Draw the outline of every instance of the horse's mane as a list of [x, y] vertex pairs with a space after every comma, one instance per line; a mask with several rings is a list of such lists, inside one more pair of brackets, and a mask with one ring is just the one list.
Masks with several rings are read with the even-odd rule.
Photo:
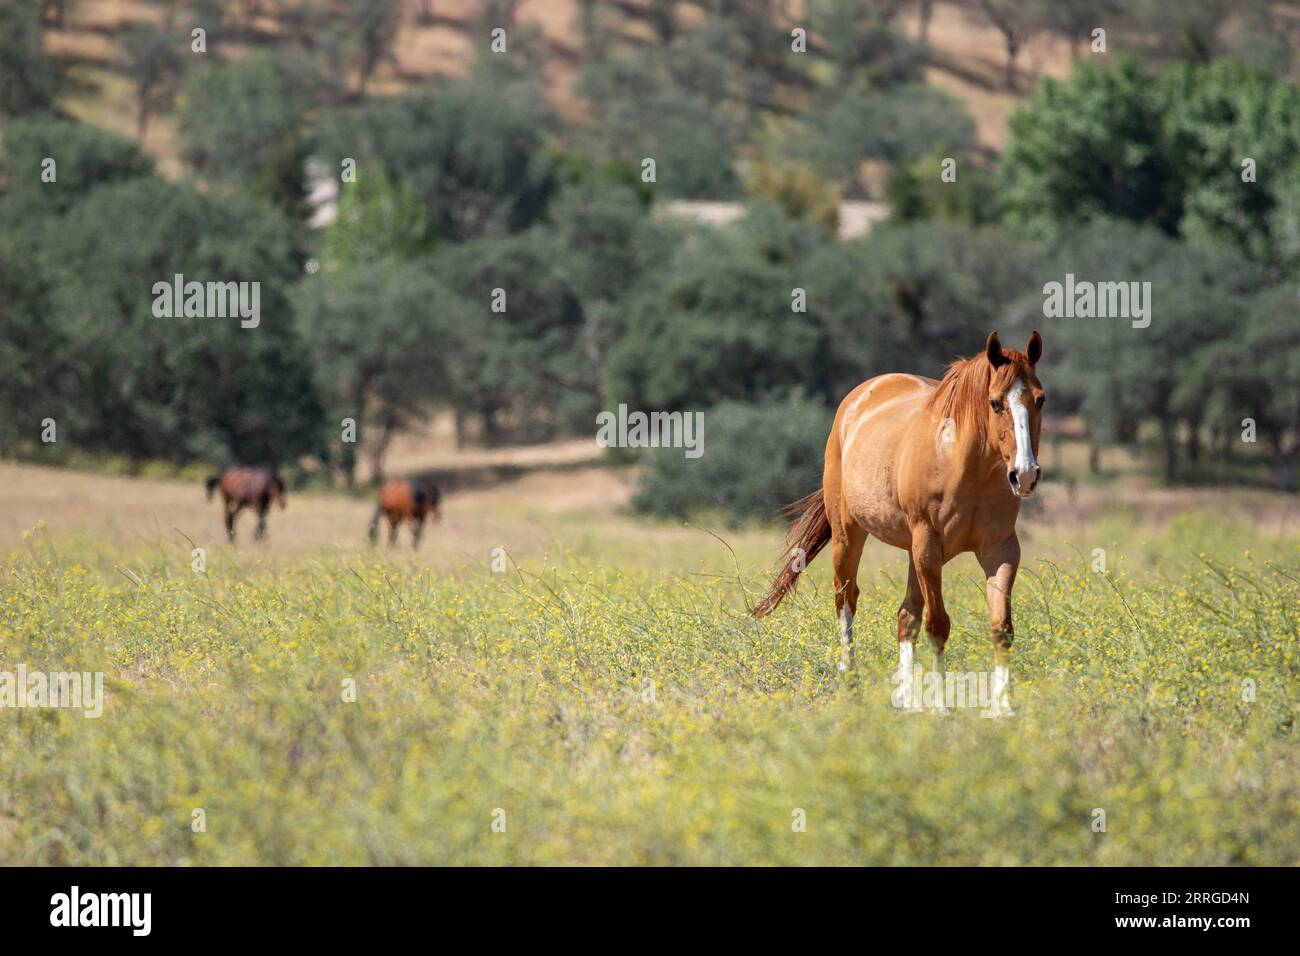
[[967, 359], [957, 358], [947, 367], [944, 377], [926, 402], [925, 409], [943, 418], [952, 419], [960, 435], [981, 443], [987, 441], [988, 414], [986, 410], [991, 386], [996, 383], [1000, 389], [1009, 389], [1015, 378], [1030, 367], [1027, 356], [1017, 350], [1005, 349], [1001, 352], [1008, 360], [995, 369], [983, 353]]

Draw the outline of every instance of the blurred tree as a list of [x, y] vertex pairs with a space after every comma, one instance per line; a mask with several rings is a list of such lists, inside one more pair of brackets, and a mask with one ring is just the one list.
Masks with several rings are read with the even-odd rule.
[[1174, 66], [1161, 73], [1159, 82], [1171, 161], [1179, 164], [1184, 194], [1180, 232], [1189, 238], [1205, 238], [1241, 249], [1257, 262], [1281, 266], [1286, 255], [1273, 231], [1281, 194], [1300, 180], [1300, 88], [1275, 78], [1271, 73], [1226, 59], [1202, 67]]
[[64, 358], [67, 346], [51, 319], [51, 281], [36, 258], [17, 236], [0, 233], [0, 408], [7, 410], [0, 417], [0, 448], [7, 452], [24, 444], [35, 444], [45, 417], [64, 420], [67, 400], [73, 382], [68, 381]]
[[1254, 421], [1258, 440], [1267, 444], [1280, 488], [1293, 493], [1300, 487], [1300, 324], [1295, 321], [1296, 304], [1294, 291], [1289, 287], [1278, 287], [1252, 300], [1243, 314], [1234, 318], [1231, 334], [1197, 351], [1195, 374], [1181, 381], [1176, 397], [1180, 402], [1206, 401], [1205, 389], [1215, 409], [1215, 417], [1207, 422], [1231, 437], [1230, 448], [1244, 432], [1246, 418]]
[[426, 235], [428, 225], [420, 198], [409, 184], [391, 179], [382, 163], [374, 162], [354, 182], [344, 185], [340, 197], [338, 216], [325, 230], [322, 241], [322, 259], [326, 269], [368, 263], [404, 261], [415, 257], [428, 250]]
[[1009, 308], [1033, 285], [1035, 252], [997, 228], [975, 229], [924, 220], [916, 223], [879, 225], [866, 237], [822, 247], [799, 272], [808, 291], [809, 309], [826, 336], [829, 359], [826, 401], [837, 402], [852, 388], [870, 376], [890, 371], [907, 371], [937, 378], [952, 358], [974, 354], [994, 327], [1008, 337], [1029, 329], [1008, 323]]
[[358, 76], [358, 92], [364, 96], [370, 80], [378, 66], [386, 60], [392, 60], [396, 66], [393, 49], [401, 23], [401, 0], [367, 0], [363, 3], [355, 3], [346, 0], [336, 6], [342, 18], [345, 35], [350, 38], [354, 49], [354, 61]]
[[940, 219], [975, 226], [997, 223], [1001, 218], [999, 183], [994, 173], [976, 162], [961, 158], [954, 181], [948, 181], [943, 178], [945, 160], [949, 158], [937, 153], [912, 163], [897, 163], [891, 169], [886, 183], [885, 196], [891, 219], [902, 222], [924, 219]]
[[825, 384], [823, 338], [819, 329], [794, 309], [796, 288], [800, 286], [793, 258], [807, 249], [797, 236], [809, 227], [794, 223], [795, 232], [773, 228], [769, 212], [758, 212], [725, 229], [695, 230], [682, 236], [667, 267], [659, 270], [624, 306], [622, 331], [606, 362], [607, 400], [645, 409], [697, 410], [727, 399], [751, 400], [796, 386], [819, 389]]
[[780, 166], [760, 161], [753, 165], [746, 181], [746, 189], [753, 196], [776, 203], [790, 216], [803, 220], [822, 229], [829, 237], [835, 237], [838, 228], [840, 196], [837, 189], [824, 183], [808, 165], [802, 164]]
[[958, 100], [945, 92], [926, 86], [907, 84], [878, 93], [848, 92], [823, 112], [810, 113], [805, 127], [798, 130], [787, 148], [794, 158], [807, 162], [824, 175], [842, 184], [857, 183], [857, 169], [864, 160], [882, 160], [892, 163], [913, 162], [938, 151], [947, 156], [963, 156], [976, 145], [975, 124]]
[[305, 185], [303, 170], [305, 155], [302, 130], [306, 111], [328, 94], [329, 84], [305, 59], [258, 53], [240, 61], [203, 68], [191, 74], [185, 83], [180, 122], [183, 157], [209, 182], [242, 187], [271, 202], [294, 220], [304, 216]]
[[333, 438], [330, 444], [349, 484], [354, 483], [357, 451], [362, 442], [368, 448], [372, 481], [382, 480], [386, 453], [395, 434], [426, 418], [439, 403], [451, 404], [455, 391], [453, 365], [464, 349], [463, 332], [470, 320], [470, 307], [430, 274], [428, 262], [371, 262], [306, 279], [297, 290], [295, 311], [303, 340], [308, 344], [320, 393], [325, 397], [332, 426], [349, 417], [356, 422], [356, 444]]
[[1052, 345], [1055, 384], [1064, 394], [1076, 397], [1094, 443], [1134, 442], [1142, 422], [1152, 422], [1160, 429], [1164, 479], [1169, 483], [1179, 479], [1182, 434], [1197, 435], [1203, 426], [1213, 388], [1212, 368], [1206, 366], [1200, 355], [1239, 334], [1241, 302], [1248, 302], [1263, 286], [1262, 276], [1238, 251], [1222, 247], [1185, 244], [1156, 230], [1127, 223], [1100, 221], [1071, 232], [1053, 251], [1040, 274], [1039, 288], [1048, 281], [1063, 281], [1067, 271], [1083, 281], [1150, 282], [1149, 327], [1135, 327], [1129, 318], [1043, 318], [1043, 296], [1027, 296], [1035, 320], [1052, 325], [1042, 331]]
[[1129, 57], [1121, 58], [1112, 70], [1088, 61], [1079, 61], [1068, 83], [1043, 79], [1027, 104], [1012, 114], [1002, 166], [1006, 183], [1005, 200], [1010, 222], [1035, 236], [1051, 235], [1060, 225], [1106, 215], [1152, 225], [1173, 236], [1183, 215], [1184, 185], [1177, 156], [1171, 155], [1162, 114], [1165, 105], [1153, 79]]
[[[266, 208], [237, 196], [215, 196], [145, 176], [98, 187], [64, 216], [38, 250], [52, 271], [54, 316], [67, 346], [62, 357], [77, 378], [71, 429], [79, 445], [143, 459], [284, 462], [320, 446], [321, 411], [306, 355], [293, 321], [287, 294], [300, 272], [290, 228]], [[187, 281], [258, 282], [260, 325], [243, 329], [239, 317], [156, 317], [154, 283], [171, 282], [178, 272]]]
[[669, 259], [674, 238], [671, 230], [650, 219], [640, 194], [629, 185], [589, 178], [564, 188], [549, 211], [556, 269], [561, 280], [576, 298], [581, 310], [582, 332], [576, 343], [588, 361], [585, 388], [597, 393], [604, 386], [598, 374], [622, 327], [618, 318], [624, 302], [647, 274], [664, 267]]
[[204, 57], [210, 62], [220, 62], [223, 58], [223, 49], [227, 40], [229, 26], [233, 24], [239, 12], [236, 8], [237, 0], [192, 0], [188, 23], [195, 27], [204, 29], [206, 50]]
[[1005, 51], [1004, 72], [1004, 85], [1007, 90], [1015, 90], [1017, 86], [1016, 61], [1026, 42], [1047, 25], [1048, 12], [1058, 0], [965, 0], [967, 11], [971, 17], [981, 19], [993, 27], [1001, 35]]
[[718, 513], [730, 528], [770, 519], [786, 504], [820, 487], [824, 448], [835, 412], [808, 397], [794, 396], [751, 403], [724, 402], [704, 411], [703, 447], [706, 453], [696, 458], [686, 458], [680, 448], [655, 449], [645, 452], [641, 485], [632, 503], [636, 512], [685, 519], [701, 512]]
[[1115, 22], [1121, 18], [1124, 5], [1120, 0], [1055, 0], [1041, 9], [1041, 25], [1044, 30], [1058, 35], [1067, 41], [1072, 57], [1078, 57], [1080, 52], [1089, 50], [1093, 30], [1099, 28], [1113, 30]]
[[43, 36], [37, 9], [30, 0], [0, 0], [0, 117], [21, 116], [51, 108], [61, 84], [61, 75], [43, 51]]
[[41, 22], [57, 30], [61, 30], [65, 28], [68, 9], [73, 6], [76, 0], [40, 0], [40, 14]]
[[440, 247], [433, 261], [434, 274], [473, 306], [463, 324], [466, 346], [456, 359], [455, 402], [462, 423], [471, 416], [479, 420], [487, 444], [495, 444], [507, 439], [506, 416], [533, 439], [547, 437], [557, 427], [589, 427], [597, 402], [597, 373], [583, 344], [584, 326], [581, 305], [557, 264], [560, 253], [552, 230], [539, 227], [517, 235], [484, 238]]
[[1268, 0], [1198, 0], [1194, 3], [1171, 4], [1158, 0], [1126, 0], [1118, 20], [1128, 34], [1140, 42], [1147, 37], [1153, 53], [1165, 60], [1178, 59], [1194, 63], [1205, 63], [1223, 52], [1226, 39], [1233, 34], [1227, 28], [1230, 22], [1261, 32], [1270, 32], [1271, 4]]
[[1276, 270], [1295, 262], [1293, 185], [1300, 172], [1300, 90], [1262, 70], [1225, 60], [1205, 66], [1177, 65], [1153, 77], [1129, 58], [1122, 58], [1114, 70], [1080, 62], [1068, 84], [1045, 80], [1026, 107], [1013, 114], [1003, 167], [1007, 183], [1006, 200], [1010, 221], [1033, 235], [1047, 235], [1066, 223], [1107, 216], [1156, 225], [1168, 234], [1207, 239], [1243, 249], [1253, 259]]
[[137, 137], [143, 140], [151, 116], [170, 107], [175, 97], [184, 66], [179, 39], [175, 39], [164, 30], [150, 23], [138, 23], [124, 30], [120, 36], [124, 69], [132, 84], [136, 102], [137, 124]]
[[826, 94], [841, 96], [852, 91], [876, 90], [900, 83], [921, 82], [924, 53], [919, 45], [908, 40], [888, 23], [901, 4], [865, 5], [858, 0], [810, 0], [807, 17], [820, 48], [831, 65], [831, 78], [823, 87]]
[[494, 232], [523, 230], [540, 218], [558, 182], [544, 138], [551, 121], [538, 88], [521, 82], [501, 82], [478, 76], [393, 99], [371, 101], [329, 115], [319, 135], [320, 150], [328, 165], [337, 171], [343, 158], [356, 159], [358, 180], [365, 176], [368, 163], [381, 160], [388, 172], [414, 187], [427, 210], [430, 238], [463, 241]]
[[[654, 159], [656, 192], [680, 199], [725, 199], [740, 195], [740, 183], [734, 168], [734, 146], [741, 134], [741, 126], [707, 99], [675, 84], [662, 66], [643, 57], [609, 58], [584, 67], [578, 79], [578, 93], [594, 103], [597, 122], [588, 134], [591, 152], [602, 159], [616, 160], [638, 170], [645, 159]], [[704, 83], [708, 76], [701, 74], [696, 83]]]
[[[0, 222], [13, 229], [38, 231], [89, 195], [92, 190], [106, 184], [151, 175], [153, 162], [141, 152], [137, 144], [88, 124], [47, 116], [33, 116], [8, 123], [0, 151]], [[53, 182], [43, 181], [43, 163], [47, 158], [55, 161]]]

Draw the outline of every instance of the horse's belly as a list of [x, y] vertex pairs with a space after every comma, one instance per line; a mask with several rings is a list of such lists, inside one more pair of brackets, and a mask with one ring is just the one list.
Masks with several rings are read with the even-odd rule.
[[858, 450], [851, 461], [844, 461], [842, 468], [842, 498], [849, 517], [860, 527], [879, 540], [896, 547], [909, 549], [911, 541], [910, 527], [899, 501], [895, 478], [892, 436], [884, 435], [880, 443]]

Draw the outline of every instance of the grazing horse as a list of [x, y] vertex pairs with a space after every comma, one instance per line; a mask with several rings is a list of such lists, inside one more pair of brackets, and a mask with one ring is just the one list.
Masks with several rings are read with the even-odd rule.
[[206, 485], [207, 497], [211, 500], [215, 490], [220, 489], [225, 511], [225, 525], [230, 543], [235, 541], [234, 521], [237, 515], [244, 507], [254, 508], [259, 518], [254, 537], [264, 539], [266, 532], [266, 514], [272, 501], [277, 501], [282, 509], [286, 506], [284, 482], [270, 469], [238, 467], [228, 469], [207, 479]]
[[404, 520], [409, 521], [412, 532], [414, 548], [418, 548], [426, 516], [431, 515], [436, 520], [440, 520], [440, 492], [435, 486], [413, 479], [400, 479], [389, 481], [378, 491], [378, 502], [369, 529], [369, 538], [372, 545], [377, 542], [381, 518], [386, 518], [389, 525], [389, 545], [396, 546], [399, 524]]
[[912, 677], [914, 644], [924, 610], [926, 631], [935, 652], [936, 670], [941, 672], [951, 623], [944, 607], [941, 582], [942, 566], [958, 554], [974, 552], [984, 572], [995, 664], [991, 687], [993, 715], [1010, 714], [1008, 662], [1013, 636], [1010, 598], [1021, 555], [1015, 527], [1021, 501], [1032, 494], [1043, 473], [1036, 460], [1045, 392], [1034, 371], [1042, 353], [1042, 337], [1034, 330], [1024, 352], [1003, 349], [995, 331], [989, 334], [982, 354], [952, 363], [941, 381], [909, 374], [882, 374], [859, 385], [841, 402], [826, 446], [822, 488], [789, 506], [787, 514], [799, 514], [786, 539], [792, 556], [752, 614], [762, 618], [793, 590], [805, 565], [830, 541], [841, 643], [840, 672], [849, 671], [853, 662], [853, 624], [859, 591], [856, 579], [861, 555], [868, 534], [910, 554], [907, 590], [898, 614], [899, 665], [894, 679], [903, 700], [913, 701]]

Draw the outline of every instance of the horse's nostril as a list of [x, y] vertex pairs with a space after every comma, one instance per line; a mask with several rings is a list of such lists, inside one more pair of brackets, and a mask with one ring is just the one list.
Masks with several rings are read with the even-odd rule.
[[1018, 473], [1016, 469], [1011, 469], [1008, 473], [1008, 479], [1013, 487], [1019, 487]]

